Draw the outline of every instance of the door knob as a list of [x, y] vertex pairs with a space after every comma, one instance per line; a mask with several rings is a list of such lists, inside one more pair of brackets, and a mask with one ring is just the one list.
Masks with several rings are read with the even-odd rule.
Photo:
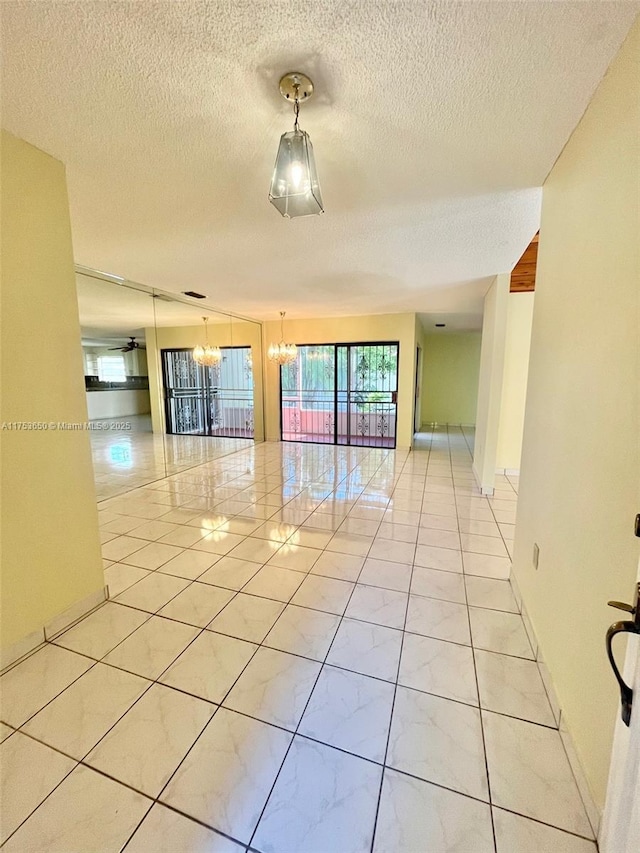
[[606, 646], [608, 658], [619, 686], [621, 698], [621, 716], [624, 723], [629, 727], [633, 702], [633, 689], [626, 684], [620, 673], [613, 654], [612, 643], [615, 636], [622, 633], [640, 634], [640, 583], [636, 585], [635, 602], [633, 606], [619, 601], [609, 601], [608, 605], [634, 615], [634, 620], [617, 621], [608, 628], [606, 635]]

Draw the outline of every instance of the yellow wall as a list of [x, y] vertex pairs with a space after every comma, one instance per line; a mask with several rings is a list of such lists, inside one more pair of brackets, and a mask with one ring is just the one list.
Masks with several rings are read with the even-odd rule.
[[496, 459], [496, 468], [510, 471], [519, 470], [520, 466], [524, 420], [534, 298], [534, 293], [514, 293], [509, 293], [507, 309], [507, 322], [501, 406]]
[[481, 333], [472, 331], [441, 334], [424, 334], [424, 343], [421, 401], [422, 423], [475, 424], [480, 358]]
[[[1, 157], [2, 267], [2, 379], [1, 422], [86, 422], [87, 414], [83, 374], [83, 365], [64, 165], [23, 141], [3, 132]], [[89, 438], [87, 431], [1, 431], [2, 488], [2, 650], [38, 630], [69, 607], [97, 592], [104, 586]]]
[[473, 464], [474, 474], [483, 494], [492, 494], [494, 490], [497, 447], [503, 384], [507, 313], [509, 294], [510, 274], [499, 274], [485, 295], [476, 416], [476, 425]]
[[[621, 615], [606, 606], [607, 599], [631, 599], [638, 561], [638, 541], [633, 534], [633, 519], [640, 506], [638, 429], [639, 297], [640, 289], [638, 188], [640, 184], [640, 22], [635, 25], [545, 183], [544, 189], [513, 571], [553, 680], [565, 719], [597, 803], [603, 805], [614, 723], [618, 713], [618, 692], [604, 650], [605, 629]], [[532, 569], [532, 543], [540, 545], [539, 570]]]
[[[203, 324], [195, 326], [150, 328], [145, 330], [145, 336], [149, 377], [149, 387], [153, 432], [165, 433], [165, 420], [162, 373], [160, 358], [160, 350], [167, 348], [191, 348], [204, 341]], [[251, 346], [254, 376], [254, 426], [255, 440], [262, 441], [264, 436], [264, 421], [262, 387], [262, 350], [261, 327], [259, 323], [237, 320], [233, 321], [233, 340], [228, 320], [222, 323], [209, 321], [208, 339], [212, 346]]]
[[414, 405], [414, 432], [419, 431], [423, 422], [422, 413], [423, 382], [424, 370], [425, 336], [425, 332], [418, 315], [415, 315], [415, 330], [417, 353], [417, 361], [416, 366], [417, 372], [415, 377], [416, 397]]
[[[313, 344], [367, 342], [399, 342], [398, 401], [397, 448], [410, 448], [413, 438], [413, 423], [415, 404], [416, 316], [412, 314], [396, 314], [290, 320], [285, 320], [285, 340], [298, 344]], [[266, 436], [268, 440], [280, 441], [280, 395], [278, 366], [266, 359], [265, 399], [266, 403]], [[280, 321], [264, 323], [265, 345], [281, 339]]]

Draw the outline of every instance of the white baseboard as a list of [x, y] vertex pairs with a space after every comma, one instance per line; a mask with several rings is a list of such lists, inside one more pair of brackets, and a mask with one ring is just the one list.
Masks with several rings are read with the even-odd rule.
[[481, 494], [484, 496], [490, 497], [494, 495], [494, 488], [487, 487], [482, 485], [481, 478], [477, 470], [474, 462], [472, 465], [472, 472], [473, 474]]
[[500, 468], [496, 468], [496, 474], [504, 476], [510, 476], [519, 477], [520, 473], [520, 469]]
[[569, 729], [567, 725], [566, 718], [561, 712], [559, 732], [582, 799], [595, 837], [597, 840], [602, 818], [602, 813], [592, 796], [587, 778], [580, 761]]
[[18, 642], [13, 644], [0, 652], [0, 673], [12, 666], [20, 660], [30, 654], [45, 642], [44, 629], [39, 630], [31, 633]]
[[107, 588], [104, 587], [79, 601], [47, 623], [44, 627], [44, 634], [47, 641], [51, 640], [70, 627], [107, 600], [108, 596]]
[[524, 601], [515, 577], [512, 572], [509, 580], [522, 616], [526, 632], [534, 652], [535, 658], [551, 707], [554, 718], [570, 765], [590, 823], [595, 838], [597, 838], [602, 814], [592, 795], [587, 778], [578, 756], [566, 718], [562, 711], [561, 705], [554, 686], [551, 672], [544, 661], [533, 625], [528, 615]]
[[444, 422], [430, 421], [432, 422], [426, 421], [421, 424], [420, 429], [424, 427], [440, 427], [447, 426], [467, 428], [471, 428], [475, 429], [475, 423]]
[[509, 581], [518, 607], [521, 612], [522, 606], [522, 596], [520, 591], [514, 574], [511, 571]]
[[46, 642], [55, 637], [105, 602], [107, 598], [107, 592], [106, 587], [91, 594], [56, 616], [40, 629], [33, 632], [0, 652], [0, 673], [12, 666], [32, 653]]

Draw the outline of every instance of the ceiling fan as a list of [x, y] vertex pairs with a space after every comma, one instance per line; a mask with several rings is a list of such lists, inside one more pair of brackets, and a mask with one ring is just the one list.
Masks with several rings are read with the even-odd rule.
[[130, 352], [137, 349], [141, 347], [140, 343], [136, 342], [135, 336], [130, 336], [130, 340], [125, 346], [121, 347], [113, 347], [108, 349], [111, 351], [118, 350], [124, 353]]

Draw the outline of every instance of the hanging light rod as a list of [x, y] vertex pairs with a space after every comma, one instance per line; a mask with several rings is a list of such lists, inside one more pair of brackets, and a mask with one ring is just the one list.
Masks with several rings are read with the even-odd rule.
[[279, 84], [280, 93], [287, 100], [294, 103], [294, 130], [286, 133], [281, 136], [268, 199], [285, 218], [290, 218], [318, 214], [322, 214], [324, 210], [312, 145], [309, 135], [299, 127], [299, 114], [300, 104], [308, 100], [313, 94], [314, 86], [310, 78], [300, 72], [289, 72], [282, 77]]

